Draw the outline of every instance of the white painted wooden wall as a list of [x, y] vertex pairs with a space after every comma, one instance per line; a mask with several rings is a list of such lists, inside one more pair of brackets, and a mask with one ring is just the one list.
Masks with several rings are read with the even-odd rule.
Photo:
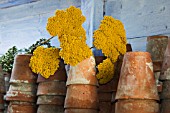
[[[8, 48], [15, 45], [19, 48], [27, 47], [33, 43], [37, 40], [41, 38], [48, 38], [50, 37], [45, 28], [47, 20], [47, 18], [53, 15], [56, 9], [63, 9], [73, 5], [77, 7], [81, 7], [82, 12], [86, 17], [86, 21], [83, 25], [87, 32], [87, 36], [88, 38], [87, 42], [89, 46], [93, 46], [92, 45], [93, 38], [92, 40], [93, 31], [99, 27], [100, 21], [103, 17], [103, 15], [110, 15], [115, 18], [119, 19], [124, 23], [127, 35], [128, 42], [132, 44], [133, 50], [138, 51], [145, 51], [146, 47], [146, 38], [147, 36], [163, 34], [164, 35], [170, 35], [170, 0], [0, 0], [0, 54], [5, 53]], [[52, 44], [58, 47], [59, 45], [57, 38], [52, 40]]]

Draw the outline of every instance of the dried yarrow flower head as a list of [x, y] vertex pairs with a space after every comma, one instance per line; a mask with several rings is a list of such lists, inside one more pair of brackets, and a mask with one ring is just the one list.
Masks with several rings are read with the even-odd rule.
[[[111, 60], [106, 62], [112, 62], [114, 64], [117, 60], [119, 55], [122, 55], [126, 53], [126, 43], [127, 43], [126, 39], [126, 35], [124, 27], [122, 22], [110, 16], [105, 16], [103, 20], [102, 20], [98, 30], [97, 29], [94, 33], [93, 39], [94, 37], [94, 43], [93, 41], [94, 46], [98, 49], [101, 49], [103, 54], [108, 58]], [[109, 81], [113, 78], [114, 73], [114, 71], [109, 69], [113, 69], [111, 68], [114, 66], [107, 64], [109, 65], [100, 64], [100, 66], [99, 66], [100, 68], [99, 70], [103, 70], [101, 71], [99, 71], [97, 78], [99, 79], [99, 83], [101, 84], [105, 83]], [[107, 72], [109, 70], [110, 72], [103, 74], [105, 73], [100, 74], [100, 72], [104, 72], [104, 70]], [[104, 76], [103, 77], [99, 76], [100, 75]], [[107, 61], [103, 62], [104, 63]], [[111, 75], [112, 73], [113, 75]], [[104, 67], [105, 66], [107, 67]], [[110, 66], [112, 67], [109, 67]]]
[[62, 35], [67, 34], [81, 38], [85, 40], [86, 38], [86, 33], [83, 27], [82, 26], [82, 25], [85, 21], [85, 16], [83, 16], [81, 11], [80, 9], [73, 6], [69, 7], [68, 9], [64, 10], [56, 10], [56, 12], [54, 16], [49, 18], [48, 17], [48, 22], [46, 28], [48, 32], [49, 32], [51, 36], [58, 36], [60, 38]]
[[47, 28], [48, 32], [53, 36], [58, 36], [60, 43], [61, 50], [59, 54], [64, 60], [64, 62], [71, 65], [72, 66], [74, 66], [83, 60], [92, 56], [92, 51], [91, 51], [86, 43], [86, 32], [82, 26], [83, 22], [84, 24], [85, 18], [82, 14], [81, 10], [80, 9], [73, 6], [72, 6], [65, 10], [57, 10], [55, 14], [55, 16], [51, 17], [48, 19]]
[[74, 66], [83, 60], [90, 57], [91, 55], [92, 57], [92, 52], [85, 42], [86, 41], [84, 41], [78, 37], [69, 35], [64, 35], [60, 38], [63, 40], [60, 40], [61, 45], [60, 43], [60, 45], [62, 49], [61, 50], [59, 54], [60, 54], [61, 58], [63, 58], [65, 63], [70, 64], [72, 66]]
[[114, 74], [114, 65], [108, 57], [107, 59], [106, 59], [101, 63], [98, 65], [98, 69], [99, 73], [96, 74], [98, 75], [96, 75], [98, 79], [100, 84], [104, 84], [108, 82], [113, 78]]
[[112, 62], [116, 62], [117, 59], [120, 54], [125, 54], [126, 50], [126, 43], [127, 43], [126, 39], [126, 35], [124, 27], [121, 21], [117, 20], [110, 16], [105, 16], [103, 20], [101, 22], [99, 29], [94, 32], [94, 37], [93, 35], [94, 41], [94, 45], [97, 49], [101, 49], [104, 55], [110, 58]]
[[45, 48], [42, 46], [37, 47], [34, 51], [33, 54], [33, 55], [30, 60], [30, 64], [29, 65], [34, 73], [40, 74], [45, 78], [49, 78], [50, 75], [54, 75], [54, 74], [57, 70], [59, 66], [59, 49], [50, 47], [51, 48]]

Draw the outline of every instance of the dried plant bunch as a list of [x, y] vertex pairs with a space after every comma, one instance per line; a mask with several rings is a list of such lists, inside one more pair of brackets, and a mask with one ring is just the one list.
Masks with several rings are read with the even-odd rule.
[[[104, 19], [102, 20], [100, 25], [98, 29], [94, 32], [94, 37], [93, 35], [94, 40], [93, 44], [97, 49], [101, 49], [103, 54], [108, 58], [111, 59], [103, 62], [106, 65], [102, 64], [99, 64], [98, 68], [99, 72], [99, 75], [96, 77], [99, 79], [99, 83], [102, 84], [109, 82], [113, 77], [114, 73], [114, 71], [109, 69], [112, 68], [112, 65], [110, 63], [112, 62], [113, 66], [117, 60], [119, 55], [122, 55], [126, 53], [126, 43], [127, 43], [126, 39], [126, 35], [124, 27], [122, 22], [110, 16], [104, 16]], [[111, 74], [107, 73], [103, 73], [104, 69], [105, 69], [105, 71], [111, 70], [110, 71]], [[105, 62], [111, 62], [107, 64]], [[103, 74], [102, 77], [101, 79], [101, 74]], [[100, 67], [101, 65], [103, 68], [103, 69]], [[108, 68], [105, 68], [106, 66]], [[101, 71], [102, 73], [100, 73]], [[110, 68], [109, 67], [110, 65]], [[108, 77], [109, 76], [111, 77]], [[101, 80], [102, 79], [104, 80]]]
[[65, 10], [57, 10], [54, 16], [49, 18], [48, 21], [48, 22], [46, 27], [51, 36], [58, 36], [60, 43], [61, 50], [59, 54], [60, 54], [61, 58], [63, 58], [65, 63], [70, 65], [73, 66], [77, 65], [77, 64], [83, 60], [92, 56], [92, 51], [91, 51], [86, 43], [86, 34], [85, 30], [82, 26], [85, 20], [85, 16], [82, 15], [82, 13], [80, 9], [73, 6], [72, 6]]
[[54, 75], [54, 74], [59, 67], [59, 61], [60, 63], [59, 57], [60, 59], [59, 54], [59, 50], [60, 49], [51, 47], [49, 48], [45, 48], [42, 46], [37, 47], [34, 51], [33, 54], [33, 55], [30, 60], [30, 64], [29, 65], [34, 73], [40, 74], [45, 78], [49, 78], [50, 75]]

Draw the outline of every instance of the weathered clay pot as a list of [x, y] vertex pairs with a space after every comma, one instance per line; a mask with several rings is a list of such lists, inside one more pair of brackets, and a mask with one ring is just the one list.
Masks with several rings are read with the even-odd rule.
[[11, 104], [8, 106], [8, 113], [36, 113], [36, 106], [30, 105], [25, 105], [21, 104], [23, 105]]
[[153, 61], [163, 61], [164, 55], [165, 50], [168, 42], [168, 36], [151, 36], [147, 37], [147, 43], [148, 41], [147, 46], [147, 53], [148, 51], [151, 55]]
[[47, 79], [40, 75], [38, 75], [37, 83], [51, 81], [66, 81], [67, 79], [66, 71], [65, 68], [64, 61], [60, 59], [59, 67], [57, 71], [56, 71], [54, 75], [52, 75]]
[[153, 70], [152, 61], [148, 52], [127, 52], [124, 57], [122, 66], [121, 71], [118, 87], [116, 95], [116, 99], [152, 99], [159, 100], [157, 89], [153, 73]]
[[99, 108], [101, 108], [99, 111], [99, 113], [110, 113], [112, 109], [111, 102], [107, 101], [109, 102], [100, 102], [99, 104]]
[[109, 82], [103, 85], [99, 85], [99, 92], [108, 92], [109, 93], [110, 92], [117, 91], [117, 88], [119, 80], [120, 79], [116, 78], [114, 79], [113, 79]]
[[3, 75], [0, 75], [0, 93], [5, 93], [6, 92], [5, 89], [5, 83]]
[[64, 107], [63, 106], [49, 105], [39, 105], [37, 112], [38, 113], [64, 113]]
[[161, 103], [161, 108], [160, 113], [170, 113], [170, 99], [164, 99], [166, 100], [162, 100]]
[[169, 56], [165, 56], [162, 68], [160, 76], [160, 78], [158, 79], [163, 80], [170, 80], [170, 54]]
[[170, 99], [170, 92], [169, 94], [170, 90], [170, 81], [165, 81], [164, 80], [163, 85], [161, 96], [161, 99]]
[[159, 113], [159, 105], [156, 101], [152, 100], [142, 100], [132, 99], [129, 99], [125, 100], [118, 100], [118, 102], [116, 102], [116, 104], [115, 113]]
[[107, 91], [106, 93], [102, 92], [103, 93], [98, 93], [99, 97], [99, 101], [102, 102], [110, 102], [111, 103], [112, 96], [112, 92], [108, 93]]
[[14, 91], [27, 92], [32, 92], [36, 93], [37, 91], [37, 86], [38, 85], [34, 84], [29, 83], [31, 84], [25, 83], [11, 83], [9, 89], [9, 91]]
[[98, 110], [92, 109], [66, 109], [64, 113], [98, 113]]
[[4, 110], [5, 109], [4, 104], [3, 96], [5, 95], [1, 94], [0, 95], [0, 110]]
[[61, 95], [65, 96], [66, 94], [66, 86], [65, 82], [61, 81], [52, 81], [50, 82], [43, 82], [39, 83], [37, 93], [37, 95]]
[[67, 93], [66, 95], [64, 108], [71, 108], [86, 109], [98, 109], [98, 102], [99, 102], [98, 100], [97, 87], [92, 85], [76, 84], [74, 85], [69, 85], [67, 89]]
[[[65, 96], [49, 95], [41, 95], [43, 96], [38, 96], [37, 104], [39, 105], [52, 104], [57, 105], [55, 106], [64, 106], [64, 104]], [[63, 108], [64, 108], [65, 107], [63, 107]]]
[[126, 52], [131, 52], [132, 50], [131, 44], [126, 44]]
[[11, 101], [20, 101], [31, 102], [35, 102], [36, 100], [36, 94], [33, 92], [28, 92], [14, 91], [8, 91], [6, 95], [6, 100]]
[[114, 102], [111, 104], [112, 108], [111, 113], [115, 113], [115, 102]]
[[98, 85], [98, 82], [95, 75], [96, 74], [95, 67], [96, 63], [95, 65], [95, 61], [94, 57], [91, 56], [91, 57], [84, 60], [79, 63], [75, 66], [71, 66], [69, 72], [68, 78], [66, 83], [67, 85], [76, 84], [83, 84], [94, 85]]
[[14, 62], [11, 76], [10, 83], [36, 83], [37, 77], [31, 70], [29, 66], [30, 59], [32, 55], [17, 55], [15, 58]]
[[162, 62], [164, 61], [153, 61], [153, 71], [156, 72], [160, 72], [162, 67]]

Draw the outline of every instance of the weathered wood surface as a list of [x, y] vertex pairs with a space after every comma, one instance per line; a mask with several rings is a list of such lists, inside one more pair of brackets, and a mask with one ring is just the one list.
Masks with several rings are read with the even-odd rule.
[[[0, 54], [4, 54], [8, 49], [9, 48], [15, 45], [19, 48], [23, 48], [29, 46], [41, 38], [49, 38], [50, 36], [46, 30], [46, 26], [47, 20], [50, 16], [54, 15], [55, 10], [58, 9], [63, 9], [67, 8], [72, 5], [73, 5], [80, 8], [81, 4], [81, 0], [0, 0], [0, 49]], [[59, 48], [59, 44], [57, 38], [53, 38], [55, 39], [52, 39], [52, 45], [54, 45]], [[5, 3], [7, 5], [12, 4], [10, 3], [14, 3], [9, 7], [5, 7]], [[29, 2], [28, 4], [28, 1], [35, 1], [33, 2]]]
[[[156, 0], [152, 1], [144, 0], [101, 0], [0, 0], [0, 54], [5, 53], [8, 48], [15, 45], [19, 48], [27, 47], [33, 43], [37, 40], [43, 37], [48, 38], [50, 37], [45, 27], [46, 27], [47, 18], [53, 15], [56, 9], [63, 9], [73, 5], [77, 7], [81, 7], [82, 12], [86, 17], [86, 21], [83, 25], [87, 32], [87, 42], [89, 46], [92, 46], [92, 41], [93, 31], [97, 29], [102, 19], [104, 14], [113, 16], [115, 18], [120, 19], [124, 23], [127, 35], [128, 42], [132, 44], [133, 50], [138, 51], [145, 51], [146, 47], [146, 37], [148, 36], [161, 34], [170, 36], [170, 0]], [[52, 39], [52, 44], [58, 47], [59, 45], [57, 38]]]

